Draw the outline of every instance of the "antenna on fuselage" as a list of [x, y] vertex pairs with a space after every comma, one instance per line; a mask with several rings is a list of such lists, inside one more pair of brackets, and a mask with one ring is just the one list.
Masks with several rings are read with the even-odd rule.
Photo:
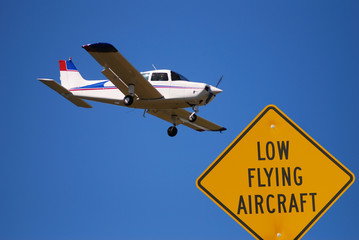
[[155, 70], [157, 70], [157, 69], [153, 63], [152, 65]]

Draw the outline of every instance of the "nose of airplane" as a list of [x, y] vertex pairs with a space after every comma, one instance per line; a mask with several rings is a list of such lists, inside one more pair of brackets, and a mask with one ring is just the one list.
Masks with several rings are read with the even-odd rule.
[[216, 95], [217, 94], [222, 92], [222, 90], [216, 87], [212, 86], [211, 85], [211, 89], [212, 93]]

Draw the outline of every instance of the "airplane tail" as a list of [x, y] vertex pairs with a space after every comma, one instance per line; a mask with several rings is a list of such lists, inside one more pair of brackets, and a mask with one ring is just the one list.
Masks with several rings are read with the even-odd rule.
[[70, 58], [69, 60], [59, 60], [60, 73], [60, 77], [61, 85], [67, 89], [69, 89], [79, 87], [87, 84], [87, 82], [81, 75], [75, 66]]

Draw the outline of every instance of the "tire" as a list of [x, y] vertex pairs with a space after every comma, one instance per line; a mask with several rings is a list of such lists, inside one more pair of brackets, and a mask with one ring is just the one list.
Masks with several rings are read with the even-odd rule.
[[177, 128], [174, 126], [172, 126], [168, 128], [167, 132], [170, 137], [172, 137], [176, 136], [177, 132]]
[[197, 118], [197, 115], [195, 114], [191, 114], [190, 116], [189, 114], [188, 120], [191, 122], [195, 122]]
[[124, 100], [124, 105], [129, 106], [133, 103], [133, 97], [131, 95], [127, 95], [125, 96], [123, 102]]

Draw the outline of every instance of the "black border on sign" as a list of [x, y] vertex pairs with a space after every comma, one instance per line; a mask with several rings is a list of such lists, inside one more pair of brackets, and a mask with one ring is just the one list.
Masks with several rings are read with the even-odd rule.
[[311, 143], [328, 158], [336, 165], [347, 174], [350, 178], [349, 180], [339, 191], [318, 213], [303, 229], [294, 239], [296, 240], [300, 238], [313, 224], [345, 190], [354, 180], [354, 176], [335, 159], [330, 155], [319, 145], [314, 141], [301, 129], [297, 126], [286, 116], [279, 111], [276, 107], [272, 106], [268, 106], [242, 134], [238, 138], [218, 159], [218, 160], [213, 163], [209, 169], [205, 171], [202, 175], [197, 181], [197, 185], [209, 196], [235, 219], [239, 222], [251, 233], [259, 239], [262, 240], [264, 239], [261, 237], [251, 228], [234, 213], [229, 209], [213, 195], [203, 186], [202, 186], [201, 182], [216, 166], [233, 148], [258, 122], [269, 110], [273, 110], [295, 129]]

